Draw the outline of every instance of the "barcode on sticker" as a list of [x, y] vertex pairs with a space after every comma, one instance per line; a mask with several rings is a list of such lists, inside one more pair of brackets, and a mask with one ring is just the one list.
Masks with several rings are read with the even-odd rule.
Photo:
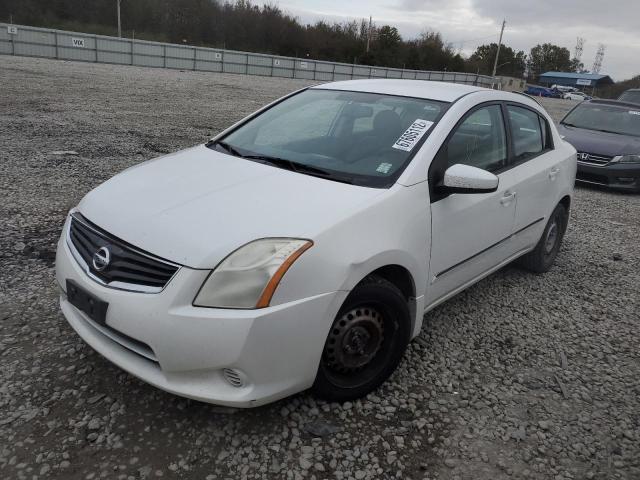
[[429, 129], [433, 124], [433, 122], [421, 119], [416, 119], [413, 123], [396, 141], [392, 146], [392, 148], [409, 152]]

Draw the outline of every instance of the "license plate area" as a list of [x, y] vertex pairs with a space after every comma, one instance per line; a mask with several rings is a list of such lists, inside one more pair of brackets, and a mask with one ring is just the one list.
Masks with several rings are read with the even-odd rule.
[[90, 318], [101, 325], [106, 325], [106, 314], [108, 306], [108, 302], [102, 301], [81, 287], [73, 280], [67, 279], [66, 282], [67, 298], [70, 303], [83, 312]]

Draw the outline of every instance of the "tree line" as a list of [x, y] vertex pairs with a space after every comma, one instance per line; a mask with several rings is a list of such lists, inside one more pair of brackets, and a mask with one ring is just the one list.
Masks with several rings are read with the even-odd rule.
[[[479, 46], [471, 56], [465, 57], [437, 32], [425, 31], [416, 39], [403, 40], [396, 27], [388, 25], [370, 27], [368, 20], [333, 23], [319, 21], [314, 24], [304, 24], [274, 4], [256, 6], [248, 0], [223, 1], [219, 0], [121, 0], [121, 12], [123, 35], [144, 39], [223, 48], [304, 58], [408, 69], [468, 72], [488, 75], [492, 73], [497, 47], [496, 43]], [[16, 23], [110, 35], [117, 34], [116, 0], [2, 0], [0, 4], [0, 19]], [[548, 43], [534, 46], [528, 54], [502, 45], [496, 74], [518, 77], [526, 76], [533, 81], [545, 71], [580, 71], [584, 66], [571, 59], [569, 49]]]

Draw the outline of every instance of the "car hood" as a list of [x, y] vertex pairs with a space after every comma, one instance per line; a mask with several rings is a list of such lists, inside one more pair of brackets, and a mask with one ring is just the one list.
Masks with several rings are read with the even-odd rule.
[[602, 132], [574, 127], [565, 126], [561, 124], [558, 127], [559, 133], [564, 136], [564, 140], [568, 142], [574, 146], [578, 152], [582, 152], [611, 157], [624, 154], [636, 154], [640, 153], [640, 137]]
[[80, 213], [92, 222], [115, 236], [155, 255], [192, 268], [213, 268], [232, 251], [253, 240], [268, 237], [291, 237], [312, 239], [320, 232], [366, 205], [375, 197], [383, 194], [386, 190], [351, 185], [301, 174], [220, 153], [203, 146], [198, 146], [134, 166], [117, 175], [87, 194], [78, 207]]

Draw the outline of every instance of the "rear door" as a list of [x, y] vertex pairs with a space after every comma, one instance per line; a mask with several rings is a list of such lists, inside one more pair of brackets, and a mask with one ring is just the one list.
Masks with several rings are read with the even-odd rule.
[[538, 241], [559, 197], [559, 179], [563, 167], [560, 156], [554, 149], [550, 127], [546, 119], [534, 110], [519, 104], [507, 103], [505, 107], [507, 123], [510, 133], [512, 152], [512, 169], [515, 175], [514, 193], [516, 192], [517, 202], [513, 243], [517, 251], [528, 249], [534, 246]]
[[[501, 104], [497, 102], [479, 105], [467, 113], [460, 121], [444, 143], [430, 167], [429, 178], [431, 190], [432, 240], [430, 262], [430, 273], [426, 296], [428, 305], [444, 298], [477, 279], [510, 256], [513, 250], [510, 240], [515, 218], [516, 200], [514, 189], [517, 177], [508, 167], [508, 148], [506, 131]], [[458, 163], [474, 166], [494, 173], [500, 178], [497, 192], [465, 194], [455, 193], [440, 197], [433, 188], [442, 178], [447, 167]]]

